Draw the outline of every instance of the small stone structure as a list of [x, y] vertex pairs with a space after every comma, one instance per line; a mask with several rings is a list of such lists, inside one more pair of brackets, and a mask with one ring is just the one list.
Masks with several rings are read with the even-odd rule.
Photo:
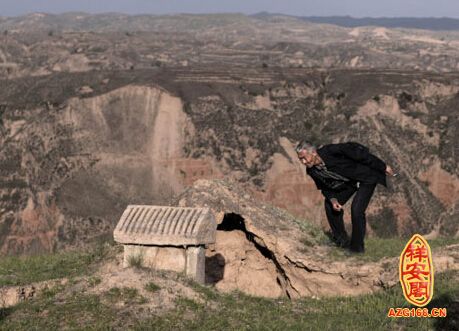
[[145, 267], [182, 272], [199, 282], [204, 284], [205, 274], [205, 244], [215, 243], [217, 224], [209, 208], [194, 208], [159, 206], [137, 205], [129, 205], [123, 213], [114, 231], [114, 240], [124, 245], [124, 262], [122, 266], [126, 267], [133, 261], [130, 259], [138, 259], [141, 265]]

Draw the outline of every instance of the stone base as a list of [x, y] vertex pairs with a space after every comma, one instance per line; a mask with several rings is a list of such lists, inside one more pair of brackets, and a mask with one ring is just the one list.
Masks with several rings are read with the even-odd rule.
[[136, 245], [124, 245], [124, 254], [123, 267], [128, 267], [134, 264], [138, 264], [144, 267], [160, 270], [168, 270], [178, 272], [184, 272], [189, 277], [194, 279], [198, 282], [203, 284], [205, 281], [205, 250], [204, 246], [190, 246], [185, 249], [181, 247], [144, 246]]
[[188, 247], [186, 251], [186, 275], [191, 278], [195, 279], [198, 283], [205, 284], [205, 250], [203, 246], [195, 246], [193, 247]]

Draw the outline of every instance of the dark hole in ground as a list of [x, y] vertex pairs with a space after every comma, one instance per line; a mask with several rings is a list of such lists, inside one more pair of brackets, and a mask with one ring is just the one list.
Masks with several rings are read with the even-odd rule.
[[[205, 284], [215, 284], [223, 279], [224, 275], [225, 263], [225, 259], [223, 255], [219, 253], [217, 253], [211, 256], [206, 256], [205, 261]], [[226, 213], [223, 220], [217, 227], [217, 231], [230, 231], [239, 230], [244, 232], [248, 240], [250, 240], [250, 234], [248, 234], [245, 225], [243, 217], [237, 214], [233, 213]], [[253, 240], [253, 234], [252, 237]]]
[[253, 243], [263, 256], [269, 259], [273, 260], [273, 256], [271, 251], [265, 247], [261, 245], [254, 239], [254, 235], [247, 231], [243, 217], [237, 214], [233, 213], [226, 213], [223, 220], [217, 227], [217, 231], [228, 231], [239, 230], [243, 232], [248, 240]]
[[[277, 283], [282, 287], [285, 282], [285, 274], [278, 262], [272, 251], [258, 242], [256, 237], [254, 234], [247, 230], [244, 219], [243, 217], [235, 213], [226, 213], [221, 223], [217, 227], [217, 231], [233, 231], [238, 230], [244, 232], [246, 237], [264, 257], [272, 261], [275, 265], [278, 271]], [[287, 296], [290, 297], [289, 293], [285, 292]], [[284, 281], [280, 281], [282, 277]]]
[[233, 213], [226, 213], [224, 216], [223, 220], [217, 227], [217, 231], [227, 231], [240, 230], [246, 233], [247, 232], [244, 221], [244, 218], [237, 214]]
[[224, 256], [219, 253], [217, 253], [211, 256], [206, 256], [205, 261], [205, 284], [215, 284], [224, 278], [224, 274], [225, 264], [225, 260]]

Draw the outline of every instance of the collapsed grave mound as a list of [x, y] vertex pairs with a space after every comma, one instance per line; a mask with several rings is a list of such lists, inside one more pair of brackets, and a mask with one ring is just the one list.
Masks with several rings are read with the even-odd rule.
[[[268, 297], [287, 296], [291, 298], [306, 296], [320, 296], [353, 295], [368, 293], [395, 285], [398, 279], [398, 258], [387, 258], [377, 262], [364, 262], [355, 257], [340, 261], [333, 260], [330, 256], [331, 247], [323, 244], [319, 231], [305, 221], [298, 220], [280, 209], [260, 203], [248, 194], [236, 184], [218, 180], [200, 180], [183, 192], [178, 198], [177, 204], [182, 207], [202, 206], [209, 207], [214, 214], [218, 224], [215, 244], [209, 246], [206, 253], [206, 281], [224, 292], [238, 290], [253, 295]], [[459, 268], [459, 244], [438, 253], [436, 272], [453, 268]]]

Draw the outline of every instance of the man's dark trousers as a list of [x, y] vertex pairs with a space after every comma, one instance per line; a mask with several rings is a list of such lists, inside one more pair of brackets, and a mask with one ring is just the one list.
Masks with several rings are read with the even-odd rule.
[[[366, 226], [366, 217], [365, 212], [377, 184], [361, 183], [358, 188], [349, 185], [347, 188], [334, 194], [338, 202], [343, 206], [357, 190], [357, 192], [353, 199], [351, 207], [352, 229], [352, 234], [350, 248], [352, 250], [362, 252], [364, 251], [364, 241]], [[327, 199], [325, 199], [325, 209], [328, 221], [334, 236], [338, 238], [343, 238], [347, 237], [344, 225], [343, 217], [344, 211], [335, 211], [332, 206], [331, 202]]]

